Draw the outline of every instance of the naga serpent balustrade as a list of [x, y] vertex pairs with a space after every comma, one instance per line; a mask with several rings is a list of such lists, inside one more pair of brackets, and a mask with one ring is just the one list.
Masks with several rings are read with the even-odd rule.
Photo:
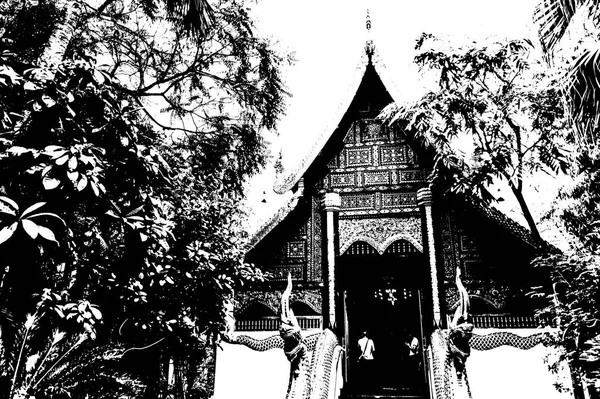
[[290, 373], [286, 399], [334, 399], [338, 391], [337, 370], [343, 351], [334, 333], [328, 329], [304, 337], [289, 302], [292, 289], [291, 275], [288, 275], [288, 284], [281, 297], [279, 337], [275, 335], [261, 340], [244, 335], [233, 337], [225, 337], [226, 342], [244, 345], [256, 351], [266, 351], [272, 349], [283, 349], [290, 363]]

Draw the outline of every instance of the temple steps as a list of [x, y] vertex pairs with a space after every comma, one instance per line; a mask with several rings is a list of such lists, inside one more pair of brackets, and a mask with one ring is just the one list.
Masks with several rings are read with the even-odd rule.
[[414, 395], [408, 394], [350, 394], [346, 395], [341, 395], [339, 399], [426, 399], [423, 395], [418, 394]]
[[344, 390], [340, 396], [340, 399], [426, 399], [428, 396], [423, 395], [423, 393], [418, 391], [407, 389], [400, 389], [396, 390], [393, 390], [393, 392], [364, 392], [348, 391], [344, 392]]

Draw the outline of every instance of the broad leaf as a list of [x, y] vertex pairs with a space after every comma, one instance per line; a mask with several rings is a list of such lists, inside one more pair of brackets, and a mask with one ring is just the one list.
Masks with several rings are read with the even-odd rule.
[[9, 226], [5, 227], [1, 230], [0, 231], [0, 244], [4, 243], [5, 242], [12, 237], [12, 236], [16, 230], [17, 226], [17, 221]]
[[16, 215], [16, 213], [19, 209], [19, 207], [17, 203], [11, 199], [5, 196], [0, 196], [0, 202], [2, 202], [10, 206], [11, 209], [15, 211], [15, 213], [11, 213], [12, 215]]
[[48, 177], [44, 177], [42, 181], [42, 183], [45, 189], [47, 190], [51, 190], [56, 188], [61, 184], [60, 180], [53, 178]]
[[102, 319], [102, 314], [99, 309], [98, 309], [94, 306], [89, 306], [89, 309], [93, 315], [95, 319], [100, 320]]
[[78, 182], [76, 187], [78, 191], [80, 191], [84, 190], [88, 183], [88, 180], [86, 176], [85, 175], [81, 175], [81, 179]]
[[45, 239], [51, 241], [58, 243], [55, 237], [55, 234], [48, 228], [41, 226], [38, 225], [38, 231], [40, 236]]
[[8, 153], [19, 156], [20, 155], [27, 153], [35, 152], [35, 150], [28, 148], [17, 146], [13, 146], [7, 150]]
[[33, 239], [36, 239], [39, 233], [38, 225], [30, 220], [28, 219], [23, 219], [21, 221], [23, 228], [28, 235]]
[[71, 170], [75, 170], [77, 167], [78, 161], [76, 157], [75, 156], [71, 156], [68, 161], [68, 168]]
[[79, 176], [79, 172], [75, 171], [71, 171], [67, 172], [67, 174], [68, 178], [73, 182], [76, 182], [78, 180]]
[[45, 202], [39, 202], [29, 207], [25, 210], [21, 216], [21, 218], [25, 218], [36, 210], [42, 207], [47, 203]]
[[69, 159], [69, 155], [68, 154], [64, 154], [66, 155], [63, 155], [56, 160], [56, 164], [58, 165], [62, 165], [66, 163]]
[[61, 217], [56, 214], [48, 212], [43, 212], [32, 215], [28, 218], [31, 219], [39, 217], [49, 217], [54, 218], [58, 220], [66, 227], [66, 223], [65, 222]]

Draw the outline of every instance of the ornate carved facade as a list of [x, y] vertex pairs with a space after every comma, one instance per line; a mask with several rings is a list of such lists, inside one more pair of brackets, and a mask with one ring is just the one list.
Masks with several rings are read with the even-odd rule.
[[426, 182], [428, 171], [419, 165], [417, 154], [406, 141], [398, 130], [389, 128], [376, 119], [364, 118], [353, 122], [346, 133], [342, 150], [332, 157], [327, 164], [328, 172], [318, 187], [318, 192], [340, 192], [341, 203], [340, 218], [357, 216], [381, 215], [414, 213], [418, 212], [415, 189], [423, 186]]
[[[291, 211], [279, 214], [267, 223], [260, 240], [249, 252], [247, 259], [271, 274], [269, 286], [238, 294], [238, 314], [253, 302], [262, 303], [273, 310], [283, 282], [290, 273], [301, 294], [297, 299], [325, 317], [341, 318], [335, 308], [341, 291], [335, 288], [340, 258], [357, 242], [372, 248], [373, 262], [389, 262], [390, 248], [409, 248], [422, 254], [424, 261], [415, 267], [428, 269], [413, 275], [423, 275], [429, 287], [423, 290], [424, 302], [441, 307], [441, 314], [450, 313], [455, 305], [457, 296], [453, 281], [456, 268], [460, 267], [468, 290], [489, 305], [487, 311], [510, 313], [510, 298], [524, 298], [522, 287], [513, 276], [519, 273], [528, 273], [528, 261], [534, 255], [522, 228], [502, 215], [473, 204], [468, 198], [450, 197], [434, 192], [432, 201], [419, 203], [417, 191], [427, 187], [433, 164], [432, 154], [426, 152], [400, 129], [388, 127], [376, 118], [381, 109], [393, 101], [371, 64], [366, 70], [354, 98], [336, 130], [320, 143], [306, 159], [305, 164], [277, 185], [278, 189], [288, 188], [296, 191], [296, 203]], [[322, 206], [323, 197], [330, 193], [340, 197], [336, 207]]]
[[[470, 338], [459, 334], [462, 328], [530, 328], [535, 325], [530, 298], [525, 295], [533, 282], [540, 283], [529, 264], [534, 255], [534, 246], [528, 231], [491, 207], [483, 206], [465, 195], [448, 195], [430, 184], [435, 155], [399, 128], [390, 128], [377, 118], [381, 110], [393, 101], [371, 61], [372, 51], [353, 98], [344, 103], [345, 113], [330, 126], [337, 126], [333, 131], [324, 131], [300, 166], [275, 184], [274, 190], [280, 194], [292, 190], [292, 199], [258, 231], [246, 258], [271, 275], [269, 281], [237, 292], [234, 310], [238, 331], [262, 331], [278, 329], [277, 312], [285, 282], [290, 275], [295, 290], [288, 302], [298, 317], [297, 330], [317, 330], [336, 335], [344, 349], [344, 381], [365, 379], [352, 361], [358, 358], [355, 344], [367, 329], [378, 346], [377, 357], [383, 366], [375, 379], [384, 394], [410, 393], [410, 397], [447, 397], [449, 371], [462, 350], [451, 352], [449, 342], [468, 348]], [[526, 350], [540, 341], [504, 332], [484, 338], [474, 336], [474, 350], [485, 350], [508, 344]], [[427, 364], [432, 373], [406, 374], [399, 378], [409, 368], [399, 364], [410, 357], [398, 342], [407, 338], [408, 333], [423, 347], [421, 364]]]

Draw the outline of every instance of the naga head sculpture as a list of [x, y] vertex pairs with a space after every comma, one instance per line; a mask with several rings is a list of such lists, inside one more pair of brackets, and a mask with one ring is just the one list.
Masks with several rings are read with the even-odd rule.
[[451, 328], [455, 328], [459, 325], [470, 321], [469, 315], [469, 311], [470, 305], [469, 295], [465, 287], [462, 282], [461, 277], [461, 271], [459, 267], [457, 267], [455, 280], [457, 288], [459, 295], [459, 302], [450, 326]]
[[284, 342], [284, 351], [288, 359], [291, 363], [292, 371], [297, 376], [300, 372], [301, 361], [304, 356], [306, 351], [306, 347], [303, 342], [303, 338], [301, 333], [301, 329], [292, 309], [290, 307], [290, 299], [292, 288], [292, 281], [291, 274], [288, 274], [288, 284], [281, 297], [280, 316], [280, 334]]
[[465, 370], [465, 363], [470, 354], [470, 350], [469, 341], [472, 335], [474, 325], [470, 321], [469, 310], [470, 303], [468, 293], [460, 278], [461, 274], [460, 269], [457, 267], [456, 276], [456, 284], [459, 294], [459, 303], [452, 320], [450, 326], [448, 345], [450, 352], [454, 360], [454, 364], [458, 375], [461, 378]]

